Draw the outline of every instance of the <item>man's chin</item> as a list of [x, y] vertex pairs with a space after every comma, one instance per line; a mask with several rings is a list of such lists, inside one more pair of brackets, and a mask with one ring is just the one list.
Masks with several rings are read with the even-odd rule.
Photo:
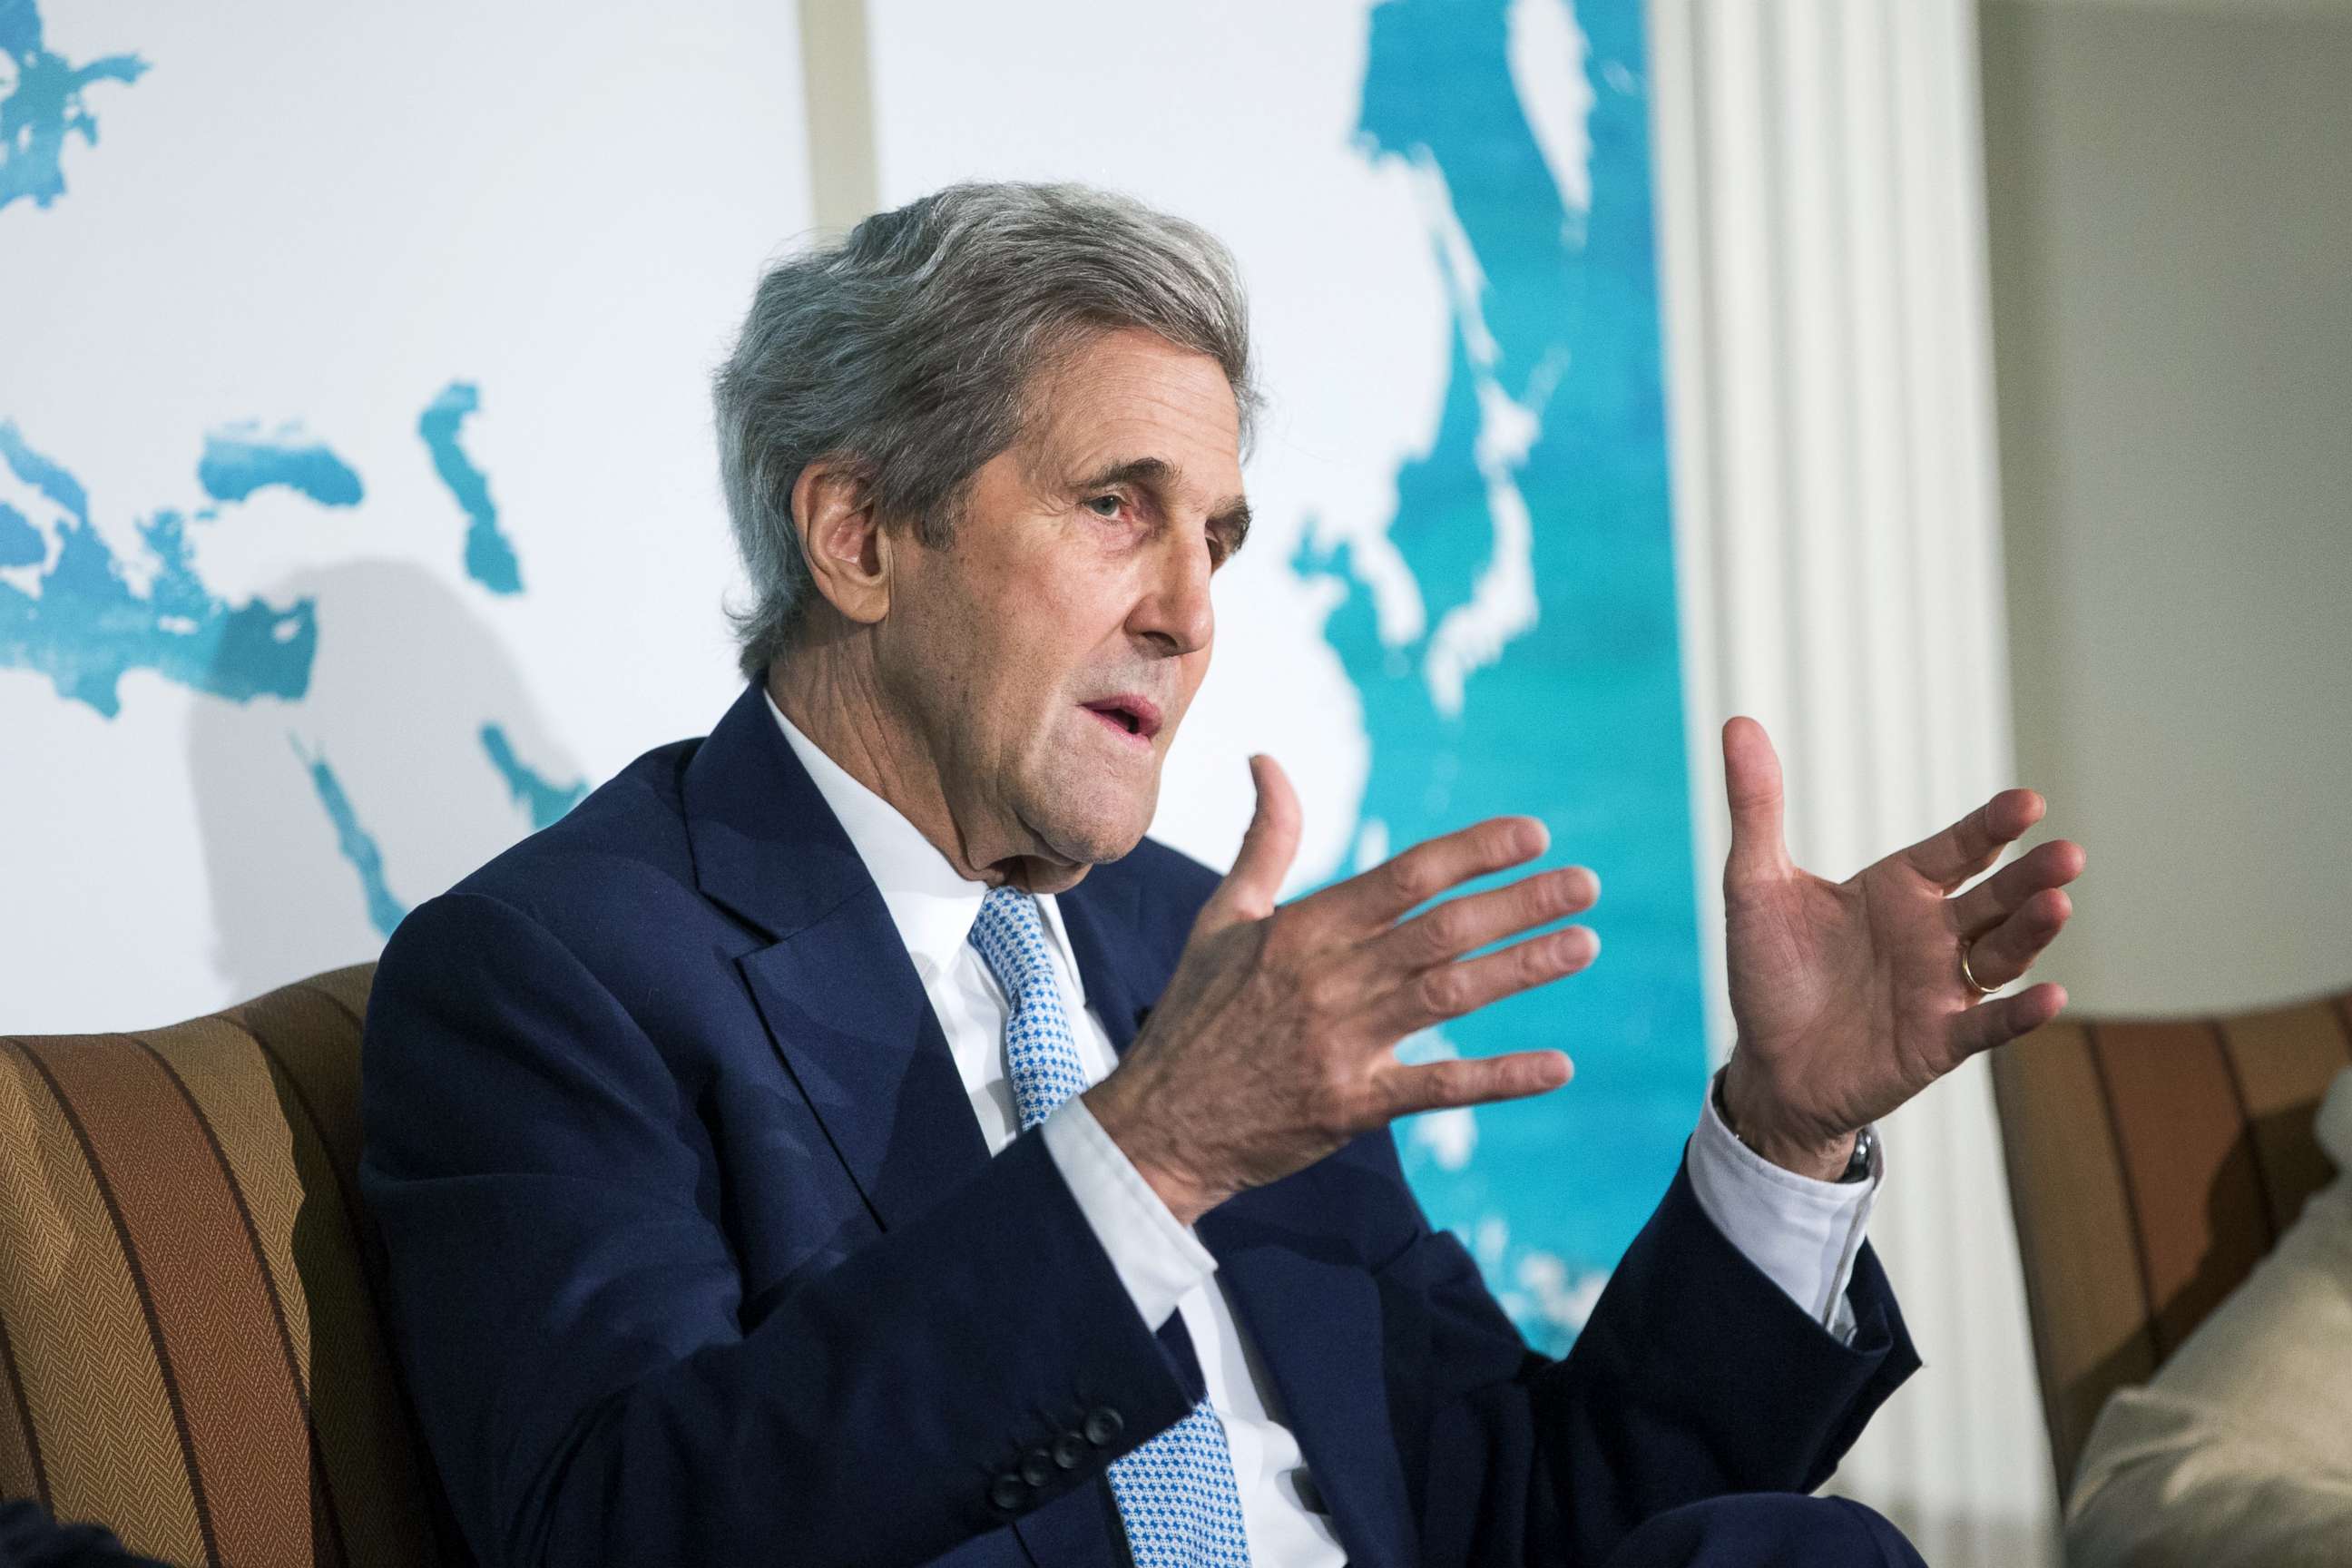
[[1064, 847], [1020, 858], [1020, 868], [1010, 879], [1032, 893], [1051, 894], [1065, 891], [1079, 883], [1095, 865], [1122, 858], [1142, 837], [1140, 831], [1118, 845], [1092, 845], [1075, 849]]
[[1065, 841], [1057, 847], [1057, 855], [1078, 868], [1112, 862], [1123, 858], [1141, 841], [1149, 826], [1148, 822], [1092, 832], [1082, 837]]
[[[1113, 812], [1057, 814], [1057, 818], [1036, 833], [1045, 852], [1029, 858], [1036, 875], [1059, 875], [1063, 886], [1075, 885], [1091, 866], [1119, 860], [1135, 848], [1150, 827], [1150, 810], [1129, 809]], [[1036, 885], [1032, 890], [1051, 891], [1058, 889]]]

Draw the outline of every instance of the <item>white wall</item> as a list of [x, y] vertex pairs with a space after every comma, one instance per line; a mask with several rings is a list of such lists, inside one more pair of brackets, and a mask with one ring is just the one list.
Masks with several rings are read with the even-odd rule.
[[2018, 767], [2090, 851], [2075, 922], [2046, 963], [2083, 1011], [2142, 1013], [2246, 1007], [2352, 983], [2352, 7], [2184, 11], [2000, 2], [1983, 8], [1982, 46], [1995, 328]]

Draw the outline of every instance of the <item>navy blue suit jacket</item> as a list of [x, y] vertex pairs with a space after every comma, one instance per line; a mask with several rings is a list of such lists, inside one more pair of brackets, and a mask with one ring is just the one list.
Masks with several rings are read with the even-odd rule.
[[[386, 1244], [394, 1335], [431, 1451], [471, 1549], [490, 1564], [953, 1563], [960, 1568], [1112, 1568], [1125, 1561], [1106, 1465], [1187, 1411], [1187, 1380], [1138, 1313], [1034, 1131], [991, 1160], [917, 974], [870, 878], [751, 686], [709, 737], [648, 752], [572, 812], [407, 917], [383, 953], [365, 1022], [362, 1188]], [[1206, 1215], [1198, 1225], [1356, 1568], [1594, 1562], [1644, 1518], [1724, 1491], [1814, 1488], [1915, 1360], [1881, 1269], [1865, 1249], [1851, 1289], [1860, 1332], [1840, 1345], [1715, 1231], [1680, 1175], [1623, 1260], [1570, 1356], [1530, 1353], [1454, 1237], [1429, 1227], [1385, 1131]], [[1170, 975], [1214, 873], [1148, 840], [1060, 899], [1088, 999], [1122, 1050]]]

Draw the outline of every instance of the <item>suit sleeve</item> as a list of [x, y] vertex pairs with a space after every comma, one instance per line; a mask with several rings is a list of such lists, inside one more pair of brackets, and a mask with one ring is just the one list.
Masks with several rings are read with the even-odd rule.
[[1567, 1357], [1556, 1361], [1531, 1352], [1483, 1283], [1475, 1264], [1456, 1238], [1420, 1223], [1414, 1239], [1379, 1275], [1390, 1321], [1426, 1320], [1389, 1373], [1402, 1411], [1399, 1441], [1429, 1563], [1520, 1564], [1600, 1562], [1644, 1521], [1682, 1505], [1736, 1491], [1810, 1491], [1824, 1481], [1879, 1404], [1918, 1364], [1883, 1271], [1865, 1246], [1848, 1290], [1857, 1326], [1852, 1342], [1842, 1344], [1716, 1229], [1698, 1205], [1684, 1168], [1623, 1258]]
[[[1186, 1413], [1186, 1395], [1034, 1131], [916, 1218], [866, 1242], [833, 1269], [797, 1287], [746, 1332], [738, 1317], [742, 1287], [688, 1086], [606, 989], [542, 925], [497, 900], [458, 893], [427, 902], [401, 925], [382, 960], [369, 1006], [364, 1058], [362, 1194], [383, 1236], [393, 1332], [436, 1466], [475, 1553], [483, 1563], [910, 1563], [927, 1560], [1095, 1479], [1111, 1460]], [[1077, 1463], [1021, 1468], [1076, 1434]]]
[[0, 1568], [164, 1568], [154, 1560], [132, 1554], [104, 1527], [91, 1523], [58, 1524], [36, 1502], [29, 1500], [0, 1500]]

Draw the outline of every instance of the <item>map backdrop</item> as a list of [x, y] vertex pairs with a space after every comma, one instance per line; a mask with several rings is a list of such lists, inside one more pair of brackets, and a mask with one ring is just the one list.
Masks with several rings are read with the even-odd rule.
[[[737, 577], [717, 497], [705, 388], [761, 265], [809, 224], [792, 16], [750, 3], [609, 9], [425, 3], [320, 23], [286, 0], [199, 15], [142, 0], [0, 0], [0, 1005], [10, 1030], [122, 1028], [179, 1018], [373, 952], [403, 913], [656, 743], [708, 729], [735, 689], [719, 605]], [[1234, 246], [1251, 284], [1272, 409], [1247, 471], [1259, 527], [1219, 587], [1219, 654], [1170, 767], [1158, 835], [1222, 865], [1249, 813], [1245, 755], [1269, 749], [1299, 783], [1309, 823], [1295, 888], [1341, 877], [1422, 837], [1505, 810], [1541, 816], [1553, 853], [1601, 873], [1602, 957], [1590, 973], [1407, 1042], [1421, 1058], [1560, 1045], [1579, 1076], [1541, 1101], [1419, 1118], [1401, 1130], [1409, 1168], [1434, 1219], [1460, 1230], [1536, 1342], [1561, 1349], [1673, 1171], [1706, 1071], [1664, 424], [1645, 74], [1639, 0], [1315, 0], [1101, 7], [1049, 0], [977, 7], [877, 0], [869, 15], [879, 177], [892, 204], [961, 176], [1076, 177], [1120, 187], [1202, 221]]]

